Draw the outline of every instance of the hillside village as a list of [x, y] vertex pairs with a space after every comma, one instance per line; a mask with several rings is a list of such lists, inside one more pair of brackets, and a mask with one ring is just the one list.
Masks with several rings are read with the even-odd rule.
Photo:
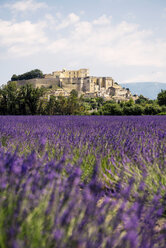
[[151, 100], [141, 95], [135, 95], [133, 96], [128, 88], [124, 88], [115, 82], [112, 77], [98, 77], [90, 76], [88, 69], [81, 69], [76, 71], [66, 70], [52, 72], [51, 74], [44, 74], [38, 68], [29, 72], [19, 75], [14, 74], [11, 79], [7, 84], [0, 87], [0, 114], [3, 115], [147, 115], [166, 114], [165, 91], [161, 91], [158, 95], [156, 100]]
[[136, 95], [132, 95], [129, 89], [122, 88], [118, 83], [116, 83], [112, 77], [100, 77], [90, 76], [89, 69], [69, 70], [64, 69], [61, 71], [55, 71], [50, 74], [44, 74], [42, 78], [35, 78], [27, 80], [21, 80], [17, 81], [18, 87], [27, 84], [32, 84], [35, 88], [39, 88], [44, 87], [50, 90], [47, 92], [49, 100], [50, 95], [59, 96], [65, 96], [65, 97], [69, 96], [72, 90], [76, 90], [78, 93], [78, 95], [82, 95], [85, 97], [101, 97], [107, 100], [113, 100], [117, 102], [130, 100], [131, 98], [135, 101], [138, 97]]

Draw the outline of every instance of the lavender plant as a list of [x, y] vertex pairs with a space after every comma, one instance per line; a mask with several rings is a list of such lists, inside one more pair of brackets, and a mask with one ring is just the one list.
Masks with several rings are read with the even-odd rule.
[[0, 247], [5, 248], [12, 247], [16, 248], [63, 247], [82, 248], [129, 247], [134, 248], [141, 247], [166, 247], [166, 190], [166, 120], [164, 116], [125, 117], [69, 116], [26, 116], [2, 116], [0, 122]]

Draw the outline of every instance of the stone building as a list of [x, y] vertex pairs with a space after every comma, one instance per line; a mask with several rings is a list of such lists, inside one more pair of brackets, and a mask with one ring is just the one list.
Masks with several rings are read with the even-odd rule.
[[[83, 69], [75, 70], [77, 71], [63, 69], [62, 71], [56, 71], [51, 74], [53, 77], [66, 78], [84, 78], [89, 76], [89, 70], [87, 69]], [[48, 74], [44, 75], [47, 76], [47, 75]]]
[[53, 74], [46, 74], [45, 73], [44, 78], [37, 78], [35, 79], [18, 81], [18, 85], [23, 85], [29, 83], [33, 85], [35, 86], [33, 87], [41, 87], [52, 88], [52, 93], [53, 91], [55, 96], [61, 95], [68, 96], [73, 89], [77, 91], [79, 95], [83, 94], [86, 97], [94, 96], [95, 97], [99, 96], [104, 98], [107, 99], [113, 99], [117, 101], [117, 99], [126, 101], [130, 99], [131, 97], [134, 98], [129, 90], [123, 89], [119, 84], [115, 83], [112, 77], [98, 77], [90, 76], [89, 69], [69, 70], [64, 69], [61, 71], [55, 71], [51, 73]]
[[55, 83], [65, 90], [65, 91], [69, 92], [73, 89], [77, 90], [79, 94], [85, 94], [92, 93], [97, 94], [103, 89], [107, 90], [110, 87], [114, 85], [114, 80], [110, 77], [96, 77], [90, 76], [89, 71], [88, 69], [82, 69], [74, 71], [64, 69], [61, 71], [56, 71], [51, 73], [53, 74], [48, 74], [44, 75], [44, 79], [42, 79], [40, 83], [42, 86], [42, 81], [53, 79]]

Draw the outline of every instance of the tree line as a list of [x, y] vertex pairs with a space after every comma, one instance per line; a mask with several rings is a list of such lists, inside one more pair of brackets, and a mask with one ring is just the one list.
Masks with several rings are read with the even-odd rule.
[[14, 74], [11, 78], [11, 81], [26, 80], [37, 78], [43, 78], [44, 76], [42, 71], [38, 69], [34, 69], [36, 70], [32, 70], [23, 74], [19, 75]]
[[0, 88], [0, 115], [149, 115], [166, 114], [166, 91], [162, 90], [158, 95], [156, 100], [150, 100], [141, 95], [139, 97], [134, 103], [133, 98], [126, 102], [121, 102], [117, 103], [111, 100], [106, 102], [102, 97], [91, 98], [85, 98], [82, 96], [78, 97], [78, 91], [72, 90], [69, 97], [60, 96], [58, 97], [51, 95], [48, 100], [49, 89], [43, 88], [35, 88], [29, 84], [24, 85], [20, 87], [17, 87], [17, 82], [12, 81], [5, 85]]
[[68, 98], [61, 96], [57, 98], [54, 96], [50, 96], [50, 98], [48, 101], [48, 89], [44, 88], [45, 87], [39, 88], [34, 88], [31, 84], [27, 84], [17, 88], [17, 82], [12, 81], [5, 85], [0, 88], [0, 115], [55, 115], [53, 114], [62, 115], [79, 114], [84, 110], [82, 107], [82, 97], [78, 98], [78, 93], [73, 90]]

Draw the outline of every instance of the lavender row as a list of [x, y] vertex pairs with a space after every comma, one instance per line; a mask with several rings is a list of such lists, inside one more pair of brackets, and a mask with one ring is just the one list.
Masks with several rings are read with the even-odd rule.
[[166, 247], [166, 230], [165, 220], [166, 210], [165, 194], [166, 184], [166, 117], [156, 117], [76, 117], [48, 117], [43, 116], [9, 117], [1, 117], [0, 126], [0, 139], [1, 143], [0, 152], [0, 234], [0, 247], [82, 247]]

